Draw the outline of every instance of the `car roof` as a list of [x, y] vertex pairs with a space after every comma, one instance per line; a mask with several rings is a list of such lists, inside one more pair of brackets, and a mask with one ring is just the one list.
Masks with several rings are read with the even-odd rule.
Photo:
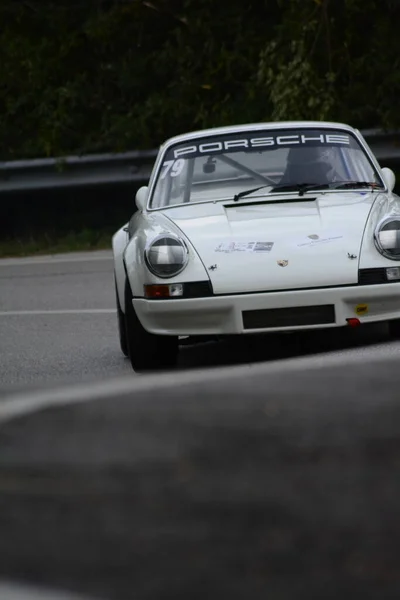
[[344, 129], [353, 132], [357, 131], [352, 127], [343, 123], [323, 121], [277, 121], [273, 122], [263, 122], [216, 127], [189, 132], [177, 135], [168, 139], [162, 144], [161, 148], [177, 143], [206, 136], [213, 135], [233, 133], [243, 133], [249, 131], [253, 131], [267, 129], [282, 129], [294, 127], [301, 128], [319, 128]]

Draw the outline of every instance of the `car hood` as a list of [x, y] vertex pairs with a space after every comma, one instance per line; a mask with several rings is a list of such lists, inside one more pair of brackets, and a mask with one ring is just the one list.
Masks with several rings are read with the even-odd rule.
[[210, 203], [182, 206], [168, 209], [163, 212], [181, 231], [194, 247], [207, 270], [216, 294], [253, 292], [269, 290], [295, 289], [353, 284], [357, 283], [360, 251], [364, 232], [374, 201], [379, 197], [376, 193], [345, 192], [298, 197], [278, 197], [264, 202], [240, 203]]

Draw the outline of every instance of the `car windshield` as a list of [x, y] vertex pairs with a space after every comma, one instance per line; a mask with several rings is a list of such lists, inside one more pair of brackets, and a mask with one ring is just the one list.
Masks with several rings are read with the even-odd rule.
[[293, 128], [284, 130], [271, 129], [240, 132], [191, 139], [169, 147], [165, 153], [157, 173], [150, 204], [150, 208], [160, 208], [187, 203], [224, 200], [231, 200], [247, 190], [251, 198], [273, 195], [282, 191], [294, 192], [303, 184], [309, 185], [312, 190], [319, 186], [325, 190], [339, 188], [343, 184], [342, 191], [357, 187], [358, 182], [382, 187], [382, 181], [364, 149], [350, 131], [338, 129], [306, 129]]

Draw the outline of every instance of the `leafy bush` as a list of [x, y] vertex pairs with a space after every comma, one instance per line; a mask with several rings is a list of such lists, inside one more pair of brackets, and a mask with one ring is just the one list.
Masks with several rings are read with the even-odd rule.
[[156, 147], [167, 137], [181, 132], [210, 126], [267, 120], [312, 118], [344, 121], [359, 127], [400, 125], [397, 99], [400, 94], [400, 39], [395, 28], [400, 16], [400, 3], [393, 0], [246, 0], [215, 1], [211, 0], [2, 0], [0, 7], [0, 131], [0, 160]]

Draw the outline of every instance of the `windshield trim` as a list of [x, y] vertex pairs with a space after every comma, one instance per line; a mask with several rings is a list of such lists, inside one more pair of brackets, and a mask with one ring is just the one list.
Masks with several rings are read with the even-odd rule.
[[[254, 134], [264, 130], [277, 132], [276, 131], [292, 129], [294, 130], [317, 129], [349, 134], [356, 140], [363, 150], [368, 161], [376, 172], [382, 185], [382, 189], [379, 190], [380, 193], [389, 193], [389, 189], [381, 173], [381, 167], [377, 159], [358, 130], [353, 129], [349, 126], [331, 126], [328, 124], [308, 123], [303, 125], [301, 122], [291, 125], [282, 122], [282, 126], [276, 127], [266, 126], [254, 127], [244, 128], [238, 127], [238, 133], [245, 133]], [[148, 188], [148, 194], [145, 212], [152, 212], [162, 210], [167, 210], [173, 207], [187, 205], [190, 203], [180, 203], [159, 207], [151, 207], [151, 203], [165, 156], [169, 150], [175, 146], [179, 146], [187, 141], [195, 139], [201, 139], [203, 136], [202, 131], [195, 135], [188, 134], [187, 138], [181, 139], [177, 142], [176, 138], [172, 138], [160, 147], [160, 151], [152, 170]], [[365, 186], [364, 188], [345, 190], [324, 190], [325, 193], [346, 193], [366, 190]], [[194, 201], [189, 204], [201, 204], [212, 202], [213, 203], [223, 201], [225, 199], [217, 199]], [[217, 130], [213, 133], [209, 130], [203, 137], [219, 137], [225, 134]], [[282, 194], [298, 194], [298, 190], [294, 192], [282, 192]], [[251, 196], [252, 200], [256, 197]]]

